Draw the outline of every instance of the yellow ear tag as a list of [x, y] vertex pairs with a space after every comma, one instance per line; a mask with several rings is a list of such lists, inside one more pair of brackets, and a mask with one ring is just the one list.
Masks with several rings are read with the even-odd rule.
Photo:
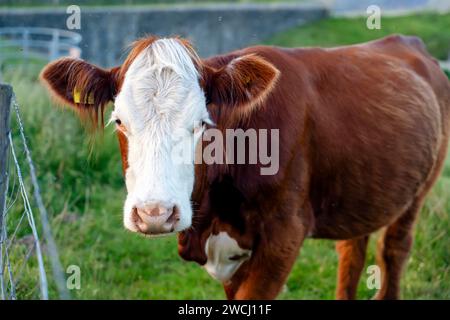
[[[74, 103], [75, 103], [79, 104], [81, 100], [81, 92], [79, 90], [75, 89], [74, 88], [73, 97]], [[93, 105], [94, 103], [94, 99], [92, 95], [93, 94], [89, 95], [87, 103], [86, 102], [85, 100], [84, 104], [90, 104]]]

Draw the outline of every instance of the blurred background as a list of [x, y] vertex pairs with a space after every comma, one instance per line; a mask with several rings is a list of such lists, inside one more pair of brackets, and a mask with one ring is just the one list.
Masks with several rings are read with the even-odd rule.
[[[136, 38], [151, 34], [162, 36], [179, 35], [189, 39], [202, 57], [208, 56], [255, 44], [264, 44], [290, 47], [301, 46], [337, 46], [367, 41], [395, 33], [418, 36], [423, 39], [430, 53], [439, 60], [444, 70], [450, 70], [450, 0], [326, 0], [322, 1], [264, 0], [207, 1], [155, 0], [95, 0], [89, 1], [49, 0], [0, 0], [0, 82], [12, 84], [23, 120], [25, 133], [35, 166], [44, 204], [48, 212], [52, 232], [56, 242], [63, 271], [70, 266], [78, 266], [81, 273], [80, 287], [69, 291], [73, 299], [224, 299], [221, 285], [213, 280], [197, 264], [184, 262], [177, 256], [177, 237], [146, 239], [125, 231], [122, 225], [122, 206], [126, 194], [122, 177], [119, 151], [113, 128], [107, 127], [104, 132], [90, 138], [73, 113], [55, 107], [37, 79], [39, 72], [46, 63], [62, 56], [80, 57], [103, 67], [117, 66], [126, 57], [127, 47]], [[410, 299], [450, 299], [450, 166], [448, 159], [443, 174], [428, 198], [416, 228], [415, 244], [402, 285], [403, 297]], [[39, 265], [29, 227], [19, 222], [26, 207], [17, 200], [17, 188], [7, 193], [8, 209], [5, 230], [14, 236], [2, 242], [1, 261], [5, 298], [11, 297], [10, 280], [14, 277], [14, 295], [21, 300], [42, 298]], [[332, 241], [315, 240], [306, 242], [279, 299], [334, 299], [337, 259]], [[45, 270], [48, 276], [50, 299], [59, 297], [51, 270], [47, 243], [41, 239]], [[376, 291], [367, 288], [364, 274], [358, 291], [361, 298], [371, 298]], [[19, 144], [21, 137], [16, 117], [11, 116], [13, 142]], [[368, 10], [373, 5], [381, 10], [380, 28], [373, 28], [374, 9]], [[375, 264], [375, 237], [371, 241], [367, 265]], [[30, 173], [24, 169], [23, 176], [26, 191], [32, 194]], [[17, 147], [18, 161], [25, 169], [24, 148]], [[37, 218], [37, 230], [42, 230], [42, 222]], [[30, 210], [37, 205], [32, 201]]]

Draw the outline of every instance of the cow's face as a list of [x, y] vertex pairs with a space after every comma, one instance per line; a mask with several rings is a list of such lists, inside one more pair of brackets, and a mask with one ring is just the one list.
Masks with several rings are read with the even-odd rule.
[[126, 161], [125, 179], [128, 193], [124, 207], [124, 224], [127, 229], [149, 235], [165, 234], [183, 230], [191, 226], [192, 212], [190, 200], [195, 181], [193, 152], [204, 128], [202, 123], [211, 121], [205, 102], [207, 98], [215, 108], [221, 108], [222, 113], [232, 118], [245, 115], [261, 102], [274, 85], [279, 72], [270, 63], [254, 55], [239, 56], [215, 68], [203, 64], [192, 49], [185, 42], [178, 39], [145, 39], [137, 42], [130, 55], [121, 67], [105, 70], [80, 60], [64, 58], [50, 64], [42, 71], [41, 78], [58, 100], [75, 107], [79, 112], [98, 115], [108, 101], [114, 101], [114, 108], [110, 120], [126, 139], [126, 143], [121, 143], [123, 156]]
[[124, 226], [130, 230], [150, 234], [165, 233], [184, 230], [191, 225], [192, 213], [190, 197], [194, 183], [194, 161], [193, 154], [194, 148], [200, 137], [204, 122], [210, 122], [206, 106], [204, 93], [200, 86], [198, 70], [194, 64], [193, 57], [179, 41], [172, 39], [156, 40], [149, 48], [142, 51], [132, 62], [125, 75], [121, 89], [115, 100], [111, 119], [126, 136], [128, 141], [128, 167], [125, 175], [128, 194], [124, 208]]

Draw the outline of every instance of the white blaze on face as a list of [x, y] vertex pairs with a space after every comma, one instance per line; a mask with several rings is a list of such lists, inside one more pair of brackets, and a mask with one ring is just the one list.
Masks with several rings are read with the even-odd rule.
[[207, 240], [205, 246], [205, 250], [207, 258], [207, 261], [204, 267], [209, 274], [214, 278], [222, 282], [227, 282], [244, 262], [250, 258], [251, 254], [251, 250], [241, 248], [235, 239], [229, 236], [227, 232], [221, 232], [216, 235], [211, 234]]
[[180, 220], [173, 231], [182, 231], [191, 225], [192, 213], [190, 198], [194, 183], [194, 161], [181, 163], [173, 159], [172, 152], [180, 143], [191, 144], [193, 150], [199, 138], [198, 132], [194, 138], [194, 131], [201, 122], [210, 120], [206, 107], [204, 94], [199, 83], [199, 74], [187, 49], [177, 39], [159, 39], [141, 52], [131, 65], [126, 73], [121, 90], [115, 101], [115, 108], [112, 114], [111, 121], [119, 119], [128, 141], [128, 168], [126, 174], [126, 184], [128, 193], [124, 208], [124, 226], [133, 231], [137, 231], [131, 218], [132, 208], [161, 204], [168, 207], [177, 206], [180, 214]]

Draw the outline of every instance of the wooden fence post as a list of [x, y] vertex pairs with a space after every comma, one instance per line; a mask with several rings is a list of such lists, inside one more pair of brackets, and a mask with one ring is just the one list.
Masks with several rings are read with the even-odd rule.
[[7, 165], [9, 145], [9, 136], [10, 127], [9, 125], [11, 100], [13, 91], [11, 86], [4, 84], [0, 84], [0, 214], [0, 230], [2, 230], [3, 222], [4, 210], [6, 207], [6, 198], [5, 196], [7, 184]]

